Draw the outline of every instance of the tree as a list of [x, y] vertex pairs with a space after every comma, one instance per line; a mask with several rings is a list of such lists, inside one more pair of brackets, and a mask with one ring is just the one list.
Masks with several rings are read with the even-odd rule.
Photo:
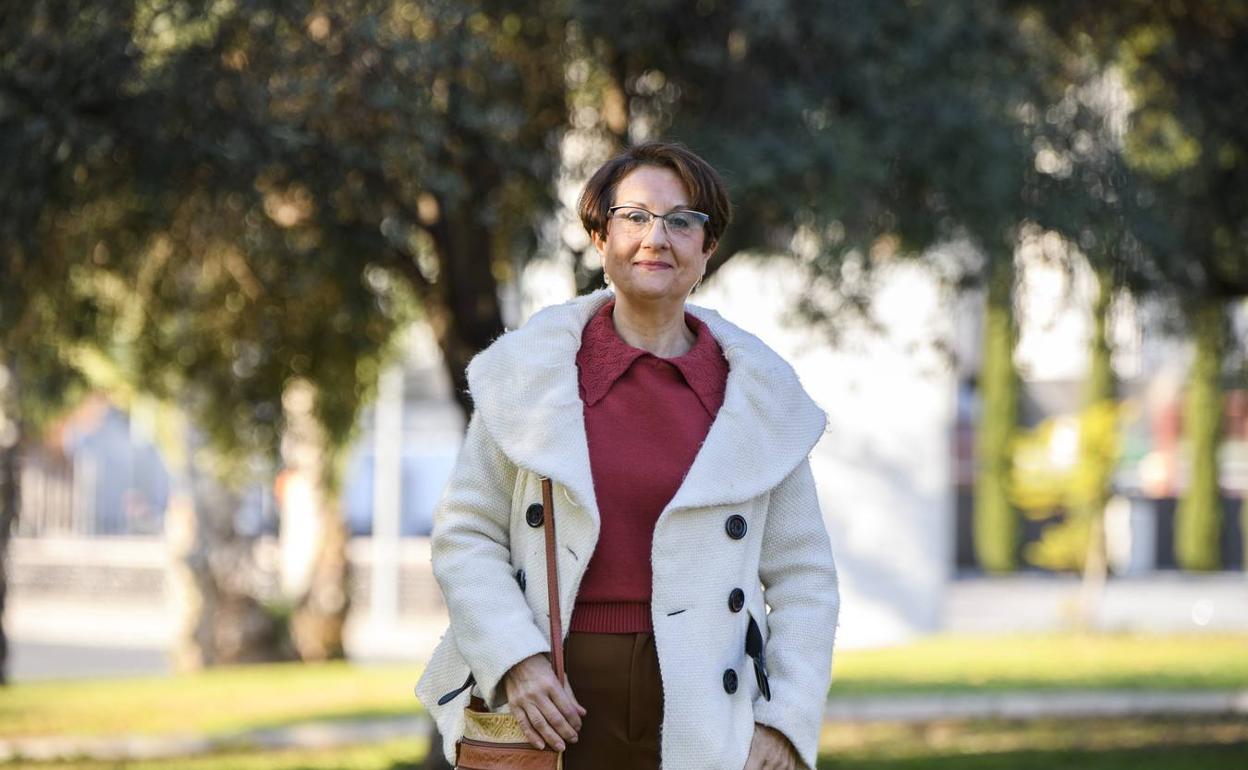
[[1137, 290], [1166, 298], [1178, 305], [1196, 341], [1197, 353], [1188, 388], [1185, 415], [1193, 473], [1180, 505], [1177, 540], [1179, 564], [1195, 570], [1216, 567], [1220, 514], [1216, 456], [1221, 407], [1219, 388], [1224, 317], [1228, 302], [1248, 295], [1248, 206], [1248, 113], [1239, 97], [1243, 87], [1237, 74], [1248, 65], [1248, 7], [1209, 0], [1191, 0], [1160, 4], [1123, 1], [1094, 4], [1063, 2], [1038, 5], [1038, 12], [1060, 34], [1107, 66], [1121, 69], [1133, 103], [1122, 156], [1133, 194], [1121, 200], [1139, 266]]
[[[117, 54], [126, 44], [116, 22], [130, 11], [124, 4], [80, 14], [81, 8], [47, 2], [8, 7], [0, 13], [0, 151], [7, 160], [0, 169], [0, 410], [0, 615], [5, 599], [7, 547], [20, 502], [20, 465], [22, 448], [62, 406], [82, 393], [85, 381], [81, 357], [83, 348], [106, 345], [116, 321], [106, 306], [106, 295], [125, 272], [127, 251], [133, 246], [129, 201], [134, 191], [118, 158], [118, 133], [124, 130], [126, 104], [108, 104], [104, 95], [124, 90], [121, 84], [134, 75], [134, 62]], [[4, 680], [7, 646], [0, 626], [0, 683]]]
[[[768, 5], [696, 3], [622, 9], [587, 3], [577, 7], [577, 21], [598, 66], [589, 71], [605, 82], [600, 113], [610, 116], [613, 103], [626, 105], [625, 120], [607, 124], [609, 140], [669, 134], [688, 140], [726, 173], [738, 209], [734, 224], [712, 261], [710, 271], [742, 251], [800, 257], [811, 273], [810, 292], [799, 300], [808, 317], [835, 336], [839, 313], [865, 311], [872, 269], [896, 259], [917, 257], [941, 242], [969, 241], [983, 258], [944, 273], [954, 288], [986, 287], [991, 317], [1011, 325], [1014, 252], [1022, 227], [1058, 207], [1053, 201], [1076, 191], [1035, 169], [1035, 144], [1049, 128], [1042, 117], [1064, 89], [1063, 61], [1049, 33], [1003, 3], [954, 4], [921, 2], [898, 5], [849, 2], [792, 2]], [[981, 472], [976, 515], [986, 561], [1005, 567], [1014, 557], [988, 557], [1016, 549], [1014, 512], [1002, 501], [1016, 411], [1011, 335], [1006, 333], [985, 357], [985, 365], [1001, 375], [986, 382], [985, 414], [999, 416], [1003, 423], [979, 426]]]
[[[684, 139], [727, 173], [739, 213], [711, 268], [742, 252], [798, 255], [812, 272], [812, 292], [802, 306], [833, 330], [836, 308], [819, 299], [831, 288], [860, 308], [843, 277], [920, 253], [933, 243], [964, 238], [980, 248], [984, 262], [958, 266], [951, 283], [987, 286], [1011, 264], [1020, 227], [1080, 190], [1036, 169], [1035, 142], [1051, 129], [1043, 117], [1062, 92], [1064, 59], [1027, 13], [1008, 3], [883, 5], [851, 2], [681, 3], [656, 6], [539, 2], [515, 4], [362, 0], [333, 5], [250, 0], [212, 8], [171, 0], [109, 5], [65, 1], [37, 3], [6, 18], [6, 91], [23, 126], [39, 126], [49, 106], [99, 141], [87, 188], [73, 180], [44, 196], [18, 195], [27, 206], [81, 206], [98, 199], [114, 209], [109, 228], [88, 219], [82, 238], [97, 242], [107, 230], [126, 245], [106, 249], [128, 291], [111, 293], [105, 309], [128, 319], [125, 360], [145, 387], [183, 402], [214, 447], [233, 457], [275, 450], [283, 430], [282, 394], [297, 380], [313, 384], [315, 412], [331, 447], [345, 440], [361, 400], [368, 397], [389, 333], [409, 305], [432, 322], [463, 408], [470, 409], [463, 377], [465, 361], [502, 331], [497, 286], [538, 249], [541, 226], [553, 209], [563, 132], [591, 141], [587, 163], [626, 140], [663, 135]], [[37, 176], [57, 167], [57, 146], [42, 133], [20, 146]], [[77, 65], [65, 82], [31, 76], [53, 58]], [[592, 259], [578, 269], [582, 288], [595, 280]], [[28, 212], [8, 219], [20, 230], [32, 219]], [[9, 190], [29, 188], [11, 176]]]

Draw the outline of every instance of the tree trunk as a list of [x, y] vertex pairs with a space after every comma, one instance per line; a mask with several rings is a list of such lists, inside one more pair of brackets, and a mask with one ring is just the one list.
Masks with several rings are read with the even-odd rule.
[[1221, 504], [1219, 492], [1217, 454], [1223, 416], [1222, 400], [1219, 381], [1226, 333], [1226, 318], [1223, 305], [1218, 302], [1207, 302], [1191, 309], [1188, 314], [1195, 345], [1195, 354], [1189, 375], [1183, 418], [1184, 441], [1188, 452], [1190, 473], [1177, 510], [1175, 538], [1176, 559], [1180, 567], [1187, 570], [1213, 571], [1220, 568], [1219, 538], [1221, 521]]
[[1084, 413], [1081, 421], [1078, 472], [1086, 475], [1079, 485], [1079, 498], [1073, 511], [1087, 532], [1086, 552], [1083, 562], [1080, 598], [1080, 614], [1082, 625], [1088, 629], [1095, 624], [1107, 577], [1104, 517], [1111, 489], [1112, 477], [1117, 459], [1116, 385], [1112, 367], [1112, 351], [1108, 336], [1108, 324], [1114, 289], [1111, 272], [1102, 269], [1097, 275], [1098, 287], [1092, 310], [1093, 332], [1090, 341], [1090, 361], [1084, 396]]
[[989, 274], [982, 354], [981, 397], [980, 421], [976, 429], [977, 473], [974, 490], [974, 540], [976, 555], [980, 566], [988, 572], [1001, 573], [1016, 570], [1019, 531], [1018, 518], [1009, 500], [1012, 444], [1017, 425], [1018, 397], [1018, 378], [1013, 359], [1017, 336], [1013, 305], [1014, 266], [1011, 257], [993, 259]]
[[181, 463], [170, 463], [173, 487], [166, 519], [166, 535], [174, 558], [170, 574], [170, 587], [180, 619], [180, 631], [170, 658], [175, 670], [192, 670], [217, 665], [294, 659], [285, 621], [256, 596], [267, 579], [260, 574], [252, 553], [252, 540], [238, 535], [233, 522], [240, 503], [238, 494], [208, 470], [213, 467], [208, 450], [192, 428], [186, 427], [184, 439], [185, 453]]
[[1248, 488], [1241, 491], [1242, 496], [1240, 512], [1241, 556], [1241, 570], [1248, 575]]
[[[505, 331], [492, 264], [491, 234], [465, 214], [451, 212], [448, 218], [430, 227], [439, 258], [440, 281], [427, 292], [425, 307], [452, 383], [454, 396], [467, 421], [473, 412], [473, 404], [468, 389], [466, 369], [471, 358], [486, 347]], [[430, 733], [430, 748], [423, 766], [424, 770], [451, 770], [442, 752], [442, 737], [435, 725]]]
[[0, 359], [0, 687], [8, 683], [8, 638], [3, 623], [7, 597], [8, 558], [11, 535], [18, 516], [21, 496], [20, 491], [21, 444], [22, 433], [17, 396], [18, 387], [16, 368], [10, 359]]
[[473, 408], [467, 385], [466, 368], [472, 357], [485, 348], [505, 331], [498, 294], [498, 285], [493, 272], [492, 234], [467, 213], [455, 211], [445, 213], [445, 218], [430, 227], [439, 258], [439, 280], [426, 294], [425, 307], [452, 383], [454, 396], [467, 419]]
[[1092, 309], [1092, 315], [1094, 326], [1090, 341], [1090, 360], [1088, 376], [1084, 385], [1084, 406], [1116, 398], [1116, 381], [1112, 366], [1112, 349], [1109, 338], [1109, 321], [1114, 289], [1112, 273], [1108, 270], [1099, 270], [1097, 274], [1097, 294]]
[[314, 413], [316, 394], [315, 388], [304, 380], [296, 380], [289, 385], [282, 398], [285, 426], [281, 443], [283, 486], [281, 505], [282, 591], [292, 610], [290, 625], [291, 637], [300, 659], [305, 661], [339, 659], [345, 656], [343, 637], [349, 605], [349, 567], [346, 553], [348, 533], [336, 502], [328, 492], [334, 488], [330, 474], [329, 449], [325, 434]]

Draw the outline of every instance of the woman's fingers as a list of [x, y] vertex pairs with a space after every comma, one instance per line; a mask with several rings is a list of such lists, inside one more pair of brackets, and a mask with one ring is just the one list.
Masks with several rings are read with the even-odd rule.
[[[578, 728], [572, 726], [555, 699], [546, 699], [537, 701], [538, 707], [545, 718], [548, 725], [563, 739], [567, 741], [576, 741]], [[569, 705], [569, 710], [579, 723], [579, 717]]]
[[[525, 710], [530, 722], [541, 737], [544, 743], [558, 751], [563, 751], [566, 747], [563, 740], [547, 719], [545, 710], [537, 703], [529, 703]], [[551, 710], [554, 710], [552, 705]]]
[[786, 746], [773, 735], [769, 730], [756, 725], [747, 760], [743, 770], [791, 770], [794, 766]]
[[581, 717], [584, 711], [570, 694], [565, 684], [563, 687], [557, 687], [551, 693], [551, 699], [563, 718], [576, 733], [583, 727]]
[[550, 746], [560, 751], [566, 749], [565, 741], [575, 741], [582, 725], [581, 716], [587, 712], [576, 700], [569, 687], [557, 679], [545, 655], [537, 654], [518, 663], [503, 678], [511, 709], [530, 743], [539, 748]]
[[545, 743], [531, 724], [523, 708], [513, 708], [513, 716], [531, 745], [540, 750], [545, 748]]
[[[587, 714], [587, 710], [582, 706], [576, 698], [570, 684], [565, 681], [564, 686], [565, 691], [572, 704], [582, 717]], [[577, 729], [579, 730], [581, 725], [580, 726], [579, 720], [576, 724]]]
[[780, 732], [768, 727], [756, 724], [746, 765], [743, 770], [796, 770], [798, 765], [795, 753], [788, 741]]

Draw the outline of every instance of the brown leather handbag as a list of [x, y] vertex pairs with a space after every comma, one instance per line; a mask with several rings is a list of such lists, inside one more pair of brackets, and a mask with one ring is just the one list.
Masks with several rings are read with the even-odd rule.
[[[531, 745], [511, 713], [490, 713], [482, 699], [474, 695], [465, 709], [464, 735], [456, 744], [456, 770], [562, 770], [563, 753], [548, 749], [537, 749]], [[541, 477], [544, 517], [548, 596], [552, 665], [560, 683], [566, 682], [562, 643], [562, 626], [560, 616], [552, 484], [549, 478]]]

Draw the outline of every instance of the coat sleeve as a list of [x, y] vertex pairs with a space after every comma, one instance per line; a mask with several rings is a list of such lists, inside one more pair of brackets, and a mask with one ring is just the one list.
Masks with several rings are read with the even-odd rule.
[[461, 655], [467, 662], [486, 703], [496, 709], [507, 701], [500, 687], [500, 680], [513, 665], [536, 653], [549, 652], [550, 648], [512, 572], [510, 553], [510, 518], [517, 468], [493, 441], [477, 410], [471, 419], [453, 472], [435, 512], [431, 539], [433, 571], [446, 600], [450, 622]]
[[818, 742], [831, 674], [831, 663], [840, 602], [837, 576], [828, 536], [818, 502], [809, 460], [805, 458], [793, 472], [773, 490], [764, 530], [760, 566], [765, 601], [771, 609], [767, 617], [769, 632], [765, 653], [772, 699], [757, 698], [754, 705], [755, 721], [779, 730], [789, 739], [808, 768], [815, 768]]

